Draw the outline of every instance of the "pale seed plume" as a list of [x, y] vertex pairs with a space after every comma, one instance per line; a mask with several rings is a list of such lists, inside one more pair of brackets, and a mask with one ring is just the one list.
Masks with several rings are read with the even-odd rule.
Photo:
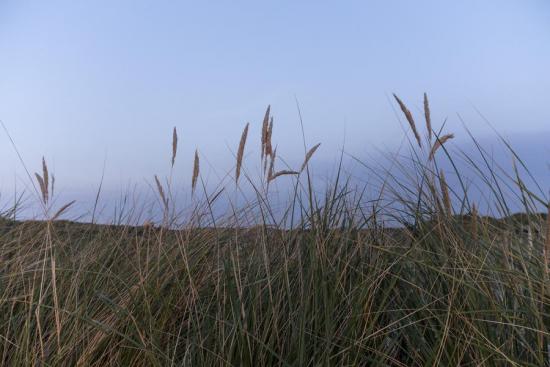
[[46, 158], [42, 157], [42, 163], [43, 173], [42, 177], [44, 182], [44, 189], [43, 193], [44, 203], [47, 203], [49, 199], [49, 175], [48, 170], [45, 159]]
[[38, 182], [42, 197], [43, 202], [46, 203], [46, 195], [45, 197], [46, 190], [43, 178], [37, 173], [35, 173], [36, 178]]
[[274, 167], [276, 156], [277, 148], [275, 147], [274, 151], [273, 149], [273, 154], [271, 154], [269, 168], [267, 177], [269, 182], [274, 172]]
[[273, 132], [273, 117], [270, 117], [270, 122], [267, 128], [266, 137], [264, 167], [264, 173], [265, 173], [268, 167], [268, 162], [267, 158], [269, 157], [273, 158], [272, 132]]
[[53, 221], [60, 217], [66, 210], [76, 202], [75, 200], [74, 200], [70, 202], [61, 207], [52, 218], [51, 220]]
[[[45, 205], [48, 203], [49, 199], [49, 174], [47, 166], [44, 157], [42, 159], [42, 177], [40, 174], [36, 173], [35, 172], [35, 176], [39, 185], [40, 191], [41, 197], [42, 195], [42, 200]], [[53, 187], [53, 182], [52, 185]]]
[[245, 146], [248, 132], [249, 124], [250, 123], [247, 123], [244, 129], [241, 137], [237, 154], [237, 160], [235, 178], [235, 182], [238, 183], [238, 180], [240, 176], [241, 169], [244, 153]]
[[195, 151], [194, 163], [192, 181], [192, 193], [194, 193], [196, 187], [197, 179], [199, 175], [200, 166], [199, 163], [199, 159], [198, 150]]
[[321, 144], [322, 143], [318, 143], [308, 151], [305, 157], [305, 159], [301, 167], [300, 172], [304, 172], [303, 171], [306, 167], [309, 161], [315, 152], [319, 147]]
[[429, 156], [429, 160], [433, 160], [436, 152], [443, 144], [449, 140], [454, 138], [454, 134], [447, 134], [441, 137], [437, 137], [437, 139], [434, 143]]
[[263, 160], [266, 155], [267, 140], [269, 124], [270, 110], [270, 105], [268, 105], [263, 121], [262, 125], [261, 146], [262, 150], [261, 153], [261, 159]]
[[405, 105], [399, 98], [396, 94], [392, 94], [399, 105], [409, 124], [417, 142], [420, 148], [421, 147], [422, 147], [420, 136], [416, 128], [416, 124], [415, 123], [411, 113]]
[[178, 137], [176, 127], [174, 127], [173, 130], [172, 150], [172, 156], [171, 163], [172, 167], [174, 166], [177, 152], [178, 142]]
[[168, 199], [165, 194], [164, 191], [163, 187], [160, 181], [157, 176], [156, 174], [155, 176], [154, 176], [158, 191], [162, 201], [165, 208], [166, 210], [168, 207]]
[[428, 133], [428, 140], [431, 145], [432, 135], [431, 113], [430, 111], [428, 98], [426, 93], [424, 93], [424, 112], [425, 116], [426, 126]]
[[271, 155], [273, 150], [272, 142], [273, 124], [273, 117], [271, 117], [270, 120], [269, 126], [267, 130], [266, 143], [266, 153], [265, 151], [266, 156], [269, 155]]
[[51, 189], [50, 196], [53, 197], [54, 197], [55, 181], [55, 177], [52, 173], [51, 178]]
[[296, 175], [300, 173], [296, 171], [286, 170], [282, 170], [273, 174], [268, 178], [268, 182], [272, 181], [278, 177], [285, 175]]

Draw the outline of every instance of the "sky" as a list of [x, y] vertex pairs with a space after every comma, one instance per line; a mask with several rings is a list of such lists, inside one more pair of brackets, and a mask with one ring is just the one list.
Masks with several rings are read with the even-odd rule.
[[[390, 97], [396, 92], [416, 116], [420, 116], [423, 92], [429, 94], [435, 128], [447, 120], [444, 131], [456, 133], [456, 145], [466, 136], [458, 114], [479, 138], [494, 136], [493, 128], [517, 143], [538, 165], [548, 163], [548, 146], [537, 146], [534, 154], [530, 142], [550, 135], [550, 2], [543, 0], [447, 0], [313, 1], [55, 1], [0, 0], [0, 118], [7, 128], [30, 172], [38, 170], [44, 155], [62, 190], [85, 191], [96, 187], [105, 166], [105, 186], [114, 188], [151, 179], [153, 174], [166, 175], [169, 171], [172, 127], [176, 126], [181, 140], [174, 174], [186, 181], [190, 174], [195, 149], [199, 150], [204, 170], [218, 170], [219, 175], [230, 169], [243, 127], [251, 122], [247, 155], [259, 155], [261, 122], [266, 106], [270, 103], [275, 120], [274, 139], [280, 155], [293, 165], [302, 160], [303, 148], [297, 101], [302, 114], [307, 144], [323, 143], [315, 158], [330, 163], [344, 143], [346, 151], [360, 157], [373, 151], [397, 148], [405, 135], [403, 121]], [[28, 179], [5, 133], [0, 131], [0, 191], [12, 190], [13, 184], [28, 185]]]

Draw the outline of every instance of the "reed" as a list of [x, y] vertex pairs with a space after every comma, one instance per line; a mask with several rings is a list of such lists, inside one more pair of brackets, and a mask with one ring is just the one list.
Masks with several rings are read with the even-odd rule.
[[440, 188], [441, 189], [443, 202], [446, 214], [449, 216], [453, 214], [452, 211], [452, 205], [450, 196], [449, 189], [443, 170], [440, 170], [439, 174]]
[[424, 104], [423, 102], [424, 108], [424, 113], [426, 125], [426, 127], [428, 135], [428, 142], [431, 146], [432, 136], [432, 130], [431, 115], [428, 98], [426, 93], [424, 93]]
[[267, 173], [267, 180], [268, 182], [272, 181], [270, 179], [273, 175], [274, 174], [274, 170], [275, 162], [277, 154], [277, 148], [275, 148], [273, 152], [273, 154], [271, 154], [270, 159], [269, 167]]
[[178, 137], [176, 127], [173, 128], [172, 143], [172, 151], [171, 164], [172, 168], [174, 166], [177, 153], [178, 143]]
[[42, 197], [42, 203], [46, 206], [47, 206], [49, 199], [49, 173], [47, 165], [44, 157], [42, 157], [42, 177], [40, 174], [36, 173], [35, 172], [35, 176], [39, 185], [40, 191], [40, 193]]
[[265, 113], [262, 125], [261, 142], [261, 159], [263, 160], [267, 155], [268, 133], [269, 129], [270, 113], [271, 106], [269, 104], [268, 106]]
[[412, 114], [406, 106], [396, 94], [393, 94], [394, 97], [401, 109], [408, 122], [411, 129], [414, 135], [416, 140], [419, 147], [422, 148], [422, 146], [421, 139], [416, 127], [416, 124], [413, 118]]
[[299, 173], [300, 172], [289, 170], [281, 170], [270, 175], [269, 179], [268, 177], [268, 182], [270, 182], [281, 176], [290, 175], [298, 175]]
[[163, 186], [160, 181], [157, 175], [154, 175], [154, 177], [158, 193], [160, 197], [163, 204], [165, 210], [169, 209], [168, 208], [169, 200], [165, 193]]
[[44, 157], [42, 157], [42, 164], [43, 176], [42, 176], [44, 183], [44, 189], [43, 194], [44, 198], [44, 202], [47, 203], [49, 199], [49, 174], [47, 165]]
[[192, 193], [194, 193], [196, 188], [197, 181], [199, 174], [200, 168], [200, 164], [199, 159], [198, 150], [195, 151], [194, 160], [193, 170], [192, 179], [192, 186], [191, 184], [192, 189]]
[[[262, 162], [257, 178], [247, 172], [245, 180], [238, 181], [244, 166], [249, 123], [244, 127], [236, 155], [235, 181], [244, 200], [237, 200], [225, 189], [233, 185], [232, 169], [212, 190], [211, 182], [204, 182], [204, 199], [178, 200], [168, 178], [165, 183], [156, 175], [150, 189], [156, 196], [149, 204], [129, 195], [118, 202], [113, 219], [102, 224], [58, 220], [77, 210], [71, 201], [44, 220], [15, 221], [8, 210], [0, 216], [0, 366], [476, 366], [547, 366], [550, 298], [547, 285], [550, 247], [550, 204], [545, 193], [495, 169], [493, 165], [479, 166], [476, 161], [489, 162], [490, 158], [482, 148], [476, 157], [458, 155], [466, 164], [453, 169], [457, 155], [445, 135], [426, 144], [433, 156], [443, 146], [450, 166], [441, 167], [418, 152], [416, 145], [404, 155], [394, 155], [373, 165], [359, 161], [368, 179], [366, 183], [355, 181], [342, 158], [332, 179], [320, 182], [310, 163], [320, 144], [307, 149], [299, 171], [288, 167], [279, 148], [270, 149], [273, 120], [269, 106], [262, 124]], [[50, 207], [57, 203], [53, 195], [53, 177], [44, 159], [41, 172], [27, 178], [41, 187], [36, 200]], [[191, 180], [180, 189], [195, 192], [200, 174], [199, 153], [195, 150]], [[283, 176], [292, 176], [291, 184], [269, 191], [270, 183]], [[524, 217], [532, 228], [542, 228], [527, 239], [522, 238]], [[172, 133], [172, 170], [178, 148]], [[446, 174], [464, 183], [464, 187], [446, 181]], [[474, 185], [485, 195], [471, 195]], [[512, 206], [525, 214], [510, 214]], [[499, 218], [489, 213], [504, 213]]]
[[322, 143], [319, 143], [314, 146], [307, 152], [303, 163], [301, 167], [300, 172], [303, 172], [304, 170], [307, 166], [309, 162], [309, 161], [321, 144]]
[[437, 140], [434, 143], [431, 149], [429, 156], [429, 160], [433, 160], [435, 156], [436, 151], [444, 144], [449, 140], [454, 138], [454, 134], [447, 134], [440, 137], [436, 137]]
[[236, 163], [235, 178], [235, 183], [238, 184], [238, 181], [240, 176], [242, 164], [243, 163], [244, 151], [246, 143], [248, 132], [249, 127], [249, 123], [247, 123], [242, 133], [237, 153]]

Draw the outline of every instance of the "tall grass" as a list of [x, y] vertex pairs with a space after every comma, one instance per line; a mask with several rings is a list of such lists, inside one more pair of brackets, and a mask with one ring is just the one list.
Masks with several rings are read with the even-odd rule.
[[[195, 155], [192, 179], [195, 208], [185, 221], [174, 207], [170, 180], [154, 179], [164, 217], [159, 225], [114, 225], [84, 224], [57, 220], [71, 204], [41, 221], [16, 222], [5, 217], [0, 226], [0, 359], [2, 365], [155, 366], [456, 366], [538, 366], [549, 365], [549, 295], [548, 282], [549, 216], [538, 211], [550, 209], [545, 193], [531, 191], [517, 168], [511, 176], [491, 163], [488, 155], [479, 144], [477, 156], [456, 154], [447, 147], [451, 135], [433, 132], [428, 100], [424, 99], [426, 127], [425, 138], [404, 103], [395, 96], [414, 134], [408, 157], [392, 160], [393, 168], [365, 167], [377, 191], [371, 198], [345, 176], [341, 162], [333, 182], [323, 191], [316, 190], [308, 166], [319, 144], [307, 150], [301, 167], [275, 171], [276, 149], [271, 148], [273, 123], [269, 107], [263, 120], [261, 162], [265, 176], [257, 181], [248, 175], [244, 153], [248, 131], [247, 124], [237, 149], [234, 184], [198, 194], [200, 179], [198, 151]], [[212, 206], [230, 190], [237, 192], [246, 184], [255, 194], [241, 205], [230, 199], [228, 215], [218, 216]], [[292, 180], [290, 198], [283, 208], [273, 206], [268, 186], [279, 179]], [[471, 197], [467, 179], [456, 163], [458, 159], [469, 164], [486, 196], [483, 203], [479, 197]], [[44, 160], [42, 175], [36, 175], [44, 208], [49, 208], [54, 189], [48, 190], [47, 166]], [[512, 214], [510, 201], [520, 202], [523, 214]], [[171, 166], [175, 166], [177, 134], [174, 129]], [[441, 161], [446, 160], [454, 169], [443, 172]], [[449, 184], [447, 177], [453, 177], [456, 184]]]

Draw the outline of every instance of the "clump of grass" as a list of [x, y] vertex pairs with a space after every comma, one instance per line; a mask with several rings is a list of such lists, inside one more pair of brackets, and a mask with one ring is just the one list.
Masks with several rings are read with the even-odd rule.
[[[268, 164], [267, 177], [239, 182], [249, 124], [243, 131], [237, 153], [236, 184], [253, 186], [255, 196], [240, 207], [231, 204], [226, 215], [215, 214], [213, 203], [223, 197], [223, 182], [211, 195], [205, 187], [203, 203], [195, 196], [192, 215], [182, 220], [168, 204], [175, 205], [169, 187], [153, 176], [165, 222], [160, 229], [131, 212], [118, 214], [128, 220], [102, 225], [60, 221], [57, 214], [47, 221], [0, 221], [0, 365], [191, 366], [435, 366], [539, 366], [548, 365], [550, 336], [547, 258], [550, 246], [550, 205], [544, 195], [528, 188], [521, 178], [500, 174], [492, 164], [483, 170], [472, 156], [468, 161], [482, 188], [490, 192], [484, 202], [446, 180], [453, 174], [456, 182], [466, 182], [465, 169], [443, 170], [439, 163], [456, 158], [442, 137], [431, 144], [431, 119], [425, 95], [428, 145], [412, 149], [408, 160], [392, 160], [392, 169], [367, 166], [369, 186], [356, 186], [340, 164], [334, 181], [323, 191], [301, 182], [303, 171], [319, 146], [310, 147], [299, 172], [289, 168], [275, 171], [276, 149], [267, 149], [272, 123], [269, 107], [262, 122], [262, 164]], [[285, 174], [294, 177], [287, 202], [275, 201], [261, 186]], [[51, 202], [42, 189], [51, 176], [44, 161], [42, 173], [36, 176], [41, 188], [41, 200]], [[190, 189], [195, 191], [199, 173], [199, 155], [196, 149]], [[506, 211], [515, 199], [522, 205], [523, 217]], [[175, 161], [176, 144], [172, 144], [172, 169]], [[481, 162], [489, 159], [480, 148]], [[548, 214], [536, 212], [544, 206]], [[498, 193], [508, 187], [509, 195]], [[59, 209], [64, 214], [70, 205]]]

